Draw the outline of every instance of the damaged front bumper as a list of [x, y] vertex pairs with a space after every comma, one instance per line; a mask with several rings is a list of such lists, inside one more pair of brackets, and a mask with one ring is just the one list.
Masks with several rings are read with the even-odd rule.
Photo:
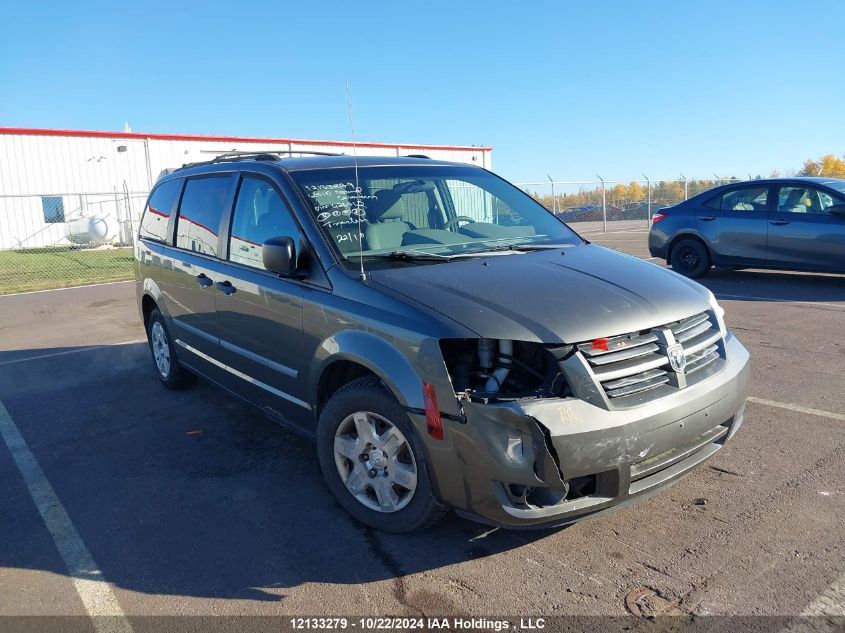
[[625, 410], [611, 410], [574, 398], [539, 398], [491, 404], [462, 402], [466, 423], [451, 425], [453, 454], [457, 460], [450, 473], [459, 475], [463, 482], [437, 482], [445, 500], [464, 514], [485, 522], [512, 527], [548, 527], [561, 525], [627, 505], [659, 492], [718, 451], [741, 425], [748, 390], [749, 354], [734, 336], [725, 339], [726, 363], [720, 372], [701, 382], [644, 405]]

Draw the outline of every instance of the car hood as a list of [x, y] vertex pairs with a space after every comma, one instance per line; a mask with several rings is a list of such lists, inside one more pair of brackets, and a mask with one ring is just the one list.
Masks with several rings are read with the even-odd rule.
[[448, 317], [485, 338], [524, 340], [548, 343], [573, 343], [637, 331], [678, 320], [710, 308], [706, 288], [657, 265], [595, 245], [589, 244], [569, 248], [498, 255], [430, 264], [403, 266], [370, 272], [370, 280]]

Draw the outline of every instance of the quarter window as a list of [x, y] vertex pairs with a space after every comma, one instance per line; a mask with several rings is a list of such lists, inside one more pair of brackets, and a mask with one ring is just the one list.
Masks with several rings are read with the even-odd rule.
[[262, 255], [263, 243], [270, 238], [282, 236], [293, 237], [295, 244], [298, 240], [299, 231], [296, 224], [278, 192], [265, 180], [247, 176], [242, 180], [232, 221], [229, 246], [229, 260], [238, 263], [257, 268], [264, 269]]
[[207, 255], [216, 256], [217, 252], [219, 226], [229, 197], [230, 175], [222, 177], [195, 178], [187, 181], [181, 203], [176, 230], [176, 247]]
[[158, 241], [166, 242], [168, 224], [174, 204], [182, 183], [181, 178], [162, 183], [153, 190], [141, 221], [139, 232], [139, 237]]

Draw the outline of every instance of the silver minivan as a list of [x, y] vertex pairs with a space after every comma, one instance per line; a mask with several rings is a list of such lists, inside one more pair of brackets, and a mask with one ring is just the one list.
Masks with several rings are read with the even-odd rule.
[[285, 156], [267, 153], [224, 156], [177, 170], [158, 180], [141, 221], [136, 250], [137, 295], [158, 377], [167, 388], [183, 387], [197, 374], [234, 393], [273, 418], [316, 439], [316, 458], [330, 490], [349, 513], [370, 526], [399, 533], [422, 529], [450, 509], [483, 522], [518, 528], [562, 525], [630, 504], [660, 491], [718, 451], [742, 424], [749, 377], [748, 353], [725, 324], [723, 311], [709, 290], [673, 272], [587, 242], [521, 190], [483, 168], [416, 157]]

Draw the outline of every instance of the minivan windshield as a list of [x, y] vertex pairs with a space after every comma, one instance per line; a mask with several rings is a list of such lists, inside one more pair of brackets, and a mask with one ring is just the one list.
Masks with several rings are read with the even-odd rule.
[[401, 165], [358, 167], [357, 176], [353, 167], [293, 171], [289, 174], [300, 187], [311, 204], [311, 211], [317, 223], [344, 258], [355, 261], [361, 254], [367, 258], [437, 261], [494, 251], [511, 252], [584, 244], [583, 240], [529, 195], [488, 171], [468, 166]]

